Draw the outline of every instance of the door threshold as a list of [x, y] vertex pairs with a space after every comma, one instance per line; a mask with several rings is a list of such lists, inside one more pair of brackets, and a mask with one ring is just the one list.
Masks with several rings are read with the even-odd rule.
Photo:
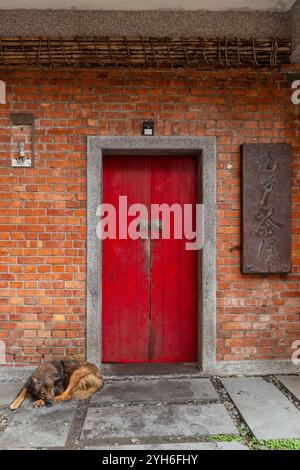
[[132, 363], [130, 364], [102, 364], [101, 371], [105, 377], [110, 378], [141, 377], [180, 376], [199, 376], [203, 375], [200, 368], [199, 364], [195, 363], [167, 363], [159, 364], [137, 363]]

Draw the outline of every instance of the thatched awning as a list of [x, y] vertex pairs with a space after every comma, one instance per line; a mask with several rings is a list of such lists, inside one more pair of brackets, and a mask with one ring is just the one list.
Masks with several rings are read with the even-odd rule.
[[165, 68], [177, 68], [188, 67], [202, 69], [251, 66], [258, 67], [273, 67], [290, 62], [291, 45], [289, 40], [283, 39], [252, 39], [248, 40], [236, 38], [224, 38], [204, 39], [200, 37], [187, 38], [169, 37], [160, 38], [142, 37], [91, 37], [61, 38], [57, 39], [49, 38], [6, 38], [0, 38], [0, 67], [22, 67], [27, 66], [51, 69], [58, 68], [84, 67], [82, 68], [121, 67], [146, 68], [150, 67]]

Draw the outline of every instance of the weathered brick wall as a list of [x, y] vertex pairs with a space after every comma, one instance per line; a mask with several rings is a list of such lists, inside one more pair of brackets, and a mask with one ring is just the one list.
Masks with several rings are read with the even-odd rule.
[[[0, 78], [7, 82], [7, 104], [0, 107], [0, 336], [7, 344], [8, 360], [23, 364], [36, 363], [54, 357], [85, 355], [86, 298], [86, 135], [140, 135], [140, 121], [152, 117], [156, 122], [156, 134], [218, 136], [218, 359], [231, 360], [289, 358], [293, 340], [300, 338], [300, 144], [297, 135], [297, 116], [300, 107], [290, 103], [291, 89], [286, 71], [220, 71], [216, 72], [186, 71], [44, 71], [0, 72]], [[293, 147], [293, 273], [286, 276], [242, 276], [239, 269], [240, 223], [240, 168], [239, 145], [245, 142], [270, 142], [290, 142]], [[10, 168], [10, 152], [14, 140], [9, 113], [21, 111], [33, 112], [36, 117], [36, 155], [34, 168]]]

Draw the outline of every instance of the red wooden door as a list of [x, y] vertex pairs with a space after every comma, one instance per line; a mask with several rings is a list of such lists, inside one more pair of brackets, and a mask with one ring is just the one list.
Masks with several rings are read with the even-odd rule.
[[[113, 363], [142, 362], [193, 362], [197, 360], [197, 252], [185, 250], [186, 239], [174, 239], [174, 222], [171, 216], [171, 236], [169, 240], [157, 239], [148, 240], [108, 239], [103, 241], [102, 288], [103, 362]], [[104, 158], [103, 171], [103, 202], [119, 207], [119, 196], [127, 196], [128, 206], [135, 203], [144, 204], [147, 208], [150, 216], [150, 204], [191, 204], [195, 207], [197, 200], [197, 159], [189, 156], [183, 157], [166, 156], [140, 157], [109, 156]]]

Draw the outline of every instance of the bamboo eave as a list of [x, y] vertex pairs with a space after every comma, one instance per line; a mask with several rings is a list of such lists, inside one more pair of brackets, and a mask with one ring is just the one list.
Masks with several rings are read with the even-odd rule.
[[135, 68], [162, 67], [180, 68], [184, 67], [199, 68], [224, 68], [248, 66], [261, 67], [273, 67], [290, 62], [291, 44], [288, 39], [272, 39], [208, 38], [195, 37], [191, 38], [175, 37], [154, 38], [150, 37], [86, 37], [64, 38], [40, 38], [6, 37], [0, 39], [0, 67], [39, 67], [49, 69], [79, 67], [97, 68], [108, 67], [131, 67]]

